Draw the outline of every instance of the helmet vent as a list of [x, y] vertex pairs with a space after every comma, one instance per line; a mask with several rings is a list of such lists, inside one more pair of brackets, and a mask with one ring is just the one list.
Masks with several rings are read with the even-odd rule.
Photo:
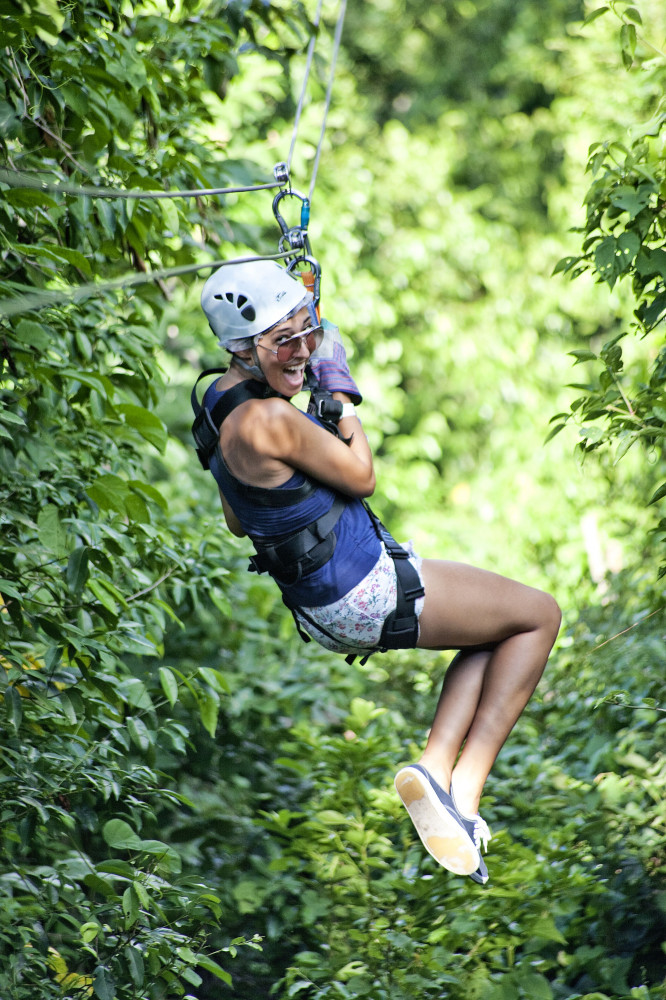
[[253, 322], [256, 317], [256, 313], [254, 307], [248, 303], [248, 298], [242, 293], [238, 295], [234, 303], [234, 295], [230, 291], [223, 294], [218, 293], [213, 296], [215, 299], [220, 300], [226, 299], [231, 304], [235, 304], [243, 318], [249, 322]]

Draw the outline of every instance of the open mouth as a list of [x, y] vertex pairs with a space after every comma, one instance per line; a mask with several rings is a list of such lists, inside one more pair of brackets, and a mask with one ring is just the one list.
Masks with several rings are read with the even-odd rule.
[[305, 366], [305, 362], [301, 362], [295, 365], [285, 366], [283, 369], [284, 374], [290, 377], [300, 377], [304, 372]]

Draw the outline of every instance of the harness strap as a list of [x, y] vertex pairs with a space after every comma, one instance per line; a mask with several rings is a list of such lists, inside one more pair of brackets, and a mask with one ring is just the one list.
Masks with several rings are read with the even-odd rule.
[[[217, 451], [220, 471], [234, 480], [235, 485], [258, 502], [274, 506], [290, 505], [304, 498], [314, 490], [314, 484], [308, 480], [299, 487], [283, 490], [269, 490], [242, 483], [234, 477], [224, 462], [219, 443], [220, 426], [225, 418], [241, 403], [252, 398], [262, 399], [280, 395], [267, 385], [252, 379], [246, 379], [226, 391], [211, 409], [199, 404], [196, 393], [199, 380], [208, 375], [225, 373], [227, 368], [214, 368], [201, 372], [192, 390], [191, 401], [195, 417], [192, 430], [199, 458], [204, 468], [208, 469], [211, 455]], [[332, 557], [337, 541], [334, 529], [347, 503], [339, 496], [328, 512], [288, 537], [264, 541], [252, 538], [257, 553], [250, 560], [250, 569], [259, 573], [268, 572], [282, 585], [294, 585], [304, 576], [320, 568]], [[417, 571], [410, 562], [408, 552], [395, 540], [365, 501], [364, 506], [379, 538], [395, 564], [397, 591], [396, 607], [385, 620], [378, 645], [367, 653], [400, 648], [413, 648], [418, 638], [418, 620], [415, 609], [415, 601], [425, 594]], [[310, 638], [304, 632], [295, 618], [299, 633], [307, 642]], [[318, 630], [328, 635], [327, 631], [311, 621]], [[346, 658], [350, 663], [356, 656], [350, 655]], [[299, 607], [299, 613], [311, 620]], [[295, 608], [285, 601], [294, 613]]]
[[211, 409], [198, 402], [196, 391], [199, 382], [204, 376], [226, 372], [226, 368], [214, 368], [205, 371], [199, 375], [191, 393], [191, 402], [195, 417], [192, 430], [198, 457], [204, 469], [209, 469], [211, 455], [216, 454], [220, 475], [232, 482], [235, 489], [253, 503], [266, 507], [284, 507], [296, 504], [308, 498], [315, 490], [315, 484], [307, 477], [300, 486], [276, 490], [271, 490], [245, 483], [235, 477], [224, 460], [220, 446], [219, 436], [222, 423], [236, 407], [249, 400], [280, 396], [267, 385], [247, 378], [224, 392]]
[[416, 569], [409, 560], [408, 553], [402, 548], [403, 556], [390, 551], [396, 570], [397, 598], [396, 607], [385, 620], [379, 644], [380, 649], [413, 648], [416, 644], [419, 632], [415, 604], [417, 599], [424, 596], [425, 592]]
[[251, 399], [263, 399], [279, 395], [265, 383], [252, 379], [246, 379], [225, 391], [224, 395], [217, 401], [211, 410], [198, 402], [196, 390], [200, 379], [212, 374], [223, 374], [229, 369], [223, 368], [214, 368], [203, 371], [198, 377], [191, 392], [191, 404], [195, 417], [192, 428], [197, 454], [204, 469], [208, 469], [210, 457], [219, 441], [220, 428], [224, 419], [241, 403]]
[[250, 558], [250, 569], [259, 573], [268, 572], [279, 582], [285, 585], [294, 585], [304, 576], [320, 568], [331, 558], [337, 543], [337, 539], [334, 529], [347, 504], [343, 498], [337, 497], [329, 511], [290, 536], [282, 539], [273, 539], [269, 542], [253, 538], [256, 554]]
[[[416, 613], [416, 600], [425, 594], [418, 572], [410, 561], [409, 554], [393, 537], [365, 501], [365, 508], [380, 539], [394, 562], [396, 574], [396, 608], [386, 617], [378, 644], [364, 652], [360, 661], [362, 666], [373, 652], [385, 652], [390, 649], [414, 648], [418, 639], [418, 617]], [[318, 631], [338, 644], [341, 640], [312, 618], [303, 608], [292, 605], [283, 594], [283, 601], [291, 611], [300, 637], [306, 642], [311, 641], [311, 637], [306, 633], [298, 619], [296, 612]], [[359, 654], [351, 653], [344, 658], [351, 665]]]
[[393, 537], [366, 502], [363, 503], [377, 534], [394, 562], [396, 573], [396, 608], [386, 617], [377, 649], [383, 651], [388, 649], [413, 648], [418, 638], [418, 619], [415, 609], [416, 600], [425, 594], [418, 572], [409, 560], [409, 554]]

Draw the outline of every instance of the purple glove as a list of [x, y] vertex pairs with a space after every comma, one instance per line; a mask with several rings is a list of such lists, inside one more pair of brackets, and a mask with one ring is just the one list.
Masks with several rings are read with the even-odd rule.
[[362, 397], [350, 373], [345, 350], [337, 327], [323, 319], [322, 324], [324, 335], [321, 343], [311, 356], [309, 365], [320, 387], [331, 392], [342, 392], [347, 394], [356, 406], [362, 401]]

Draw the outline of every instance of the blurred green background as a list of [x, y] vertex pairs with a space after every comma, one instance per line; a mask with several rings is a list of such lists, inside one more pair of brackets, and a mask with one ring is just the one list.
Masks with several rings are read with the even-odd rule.
[[[444, 873], [424, 855], [391, 787], [394, 771], [422, 747], [450, 653], [394, 652], [355, 665], [299, 640], [273, 583], [246, 573], [248, 545], [226, 531], [213, 479], [199, 468], [190, 442], [190, 388], [202, 368], [224, 363], [197, 302], [208, 265], [221, 258], [277, 251], [271, 190], [174, 201], [98, 197], [94, 187], [119, 192], [242, 186], [271, 181], [273, 165], [288, 156], [315, 8], [292, 0], [159, 3], [7, 1], [0, 13], [7, 55], [0, 76], [2, 261], [0, 458], [3, 526], [0, 561], [3, 686], [0, 992], [6, 1000], [261, 997], [492, 1000], [664, 1000], [666, 959], [663, 557], [664, 313], [666, 306], [664, 107], [666, 12], [656, 3], [507, 0], [368, 0], [348, 6], [312, 207], [309, 239], [322, 267], [323, 314], [340, 326], [363, 398], [362, 419], [375, 454], [378, 486], [372, 505], [399, 539], [413, 538], [418, 552], [481, 565], [553, 592], [564, 610], [563, 630], [542, 683], [499, 758], [481, 806], [493, 832], [486, 889]], [[293, 186], [308, 192], [321, 126], [338, 6], [325, 0], [292, 166]]]

